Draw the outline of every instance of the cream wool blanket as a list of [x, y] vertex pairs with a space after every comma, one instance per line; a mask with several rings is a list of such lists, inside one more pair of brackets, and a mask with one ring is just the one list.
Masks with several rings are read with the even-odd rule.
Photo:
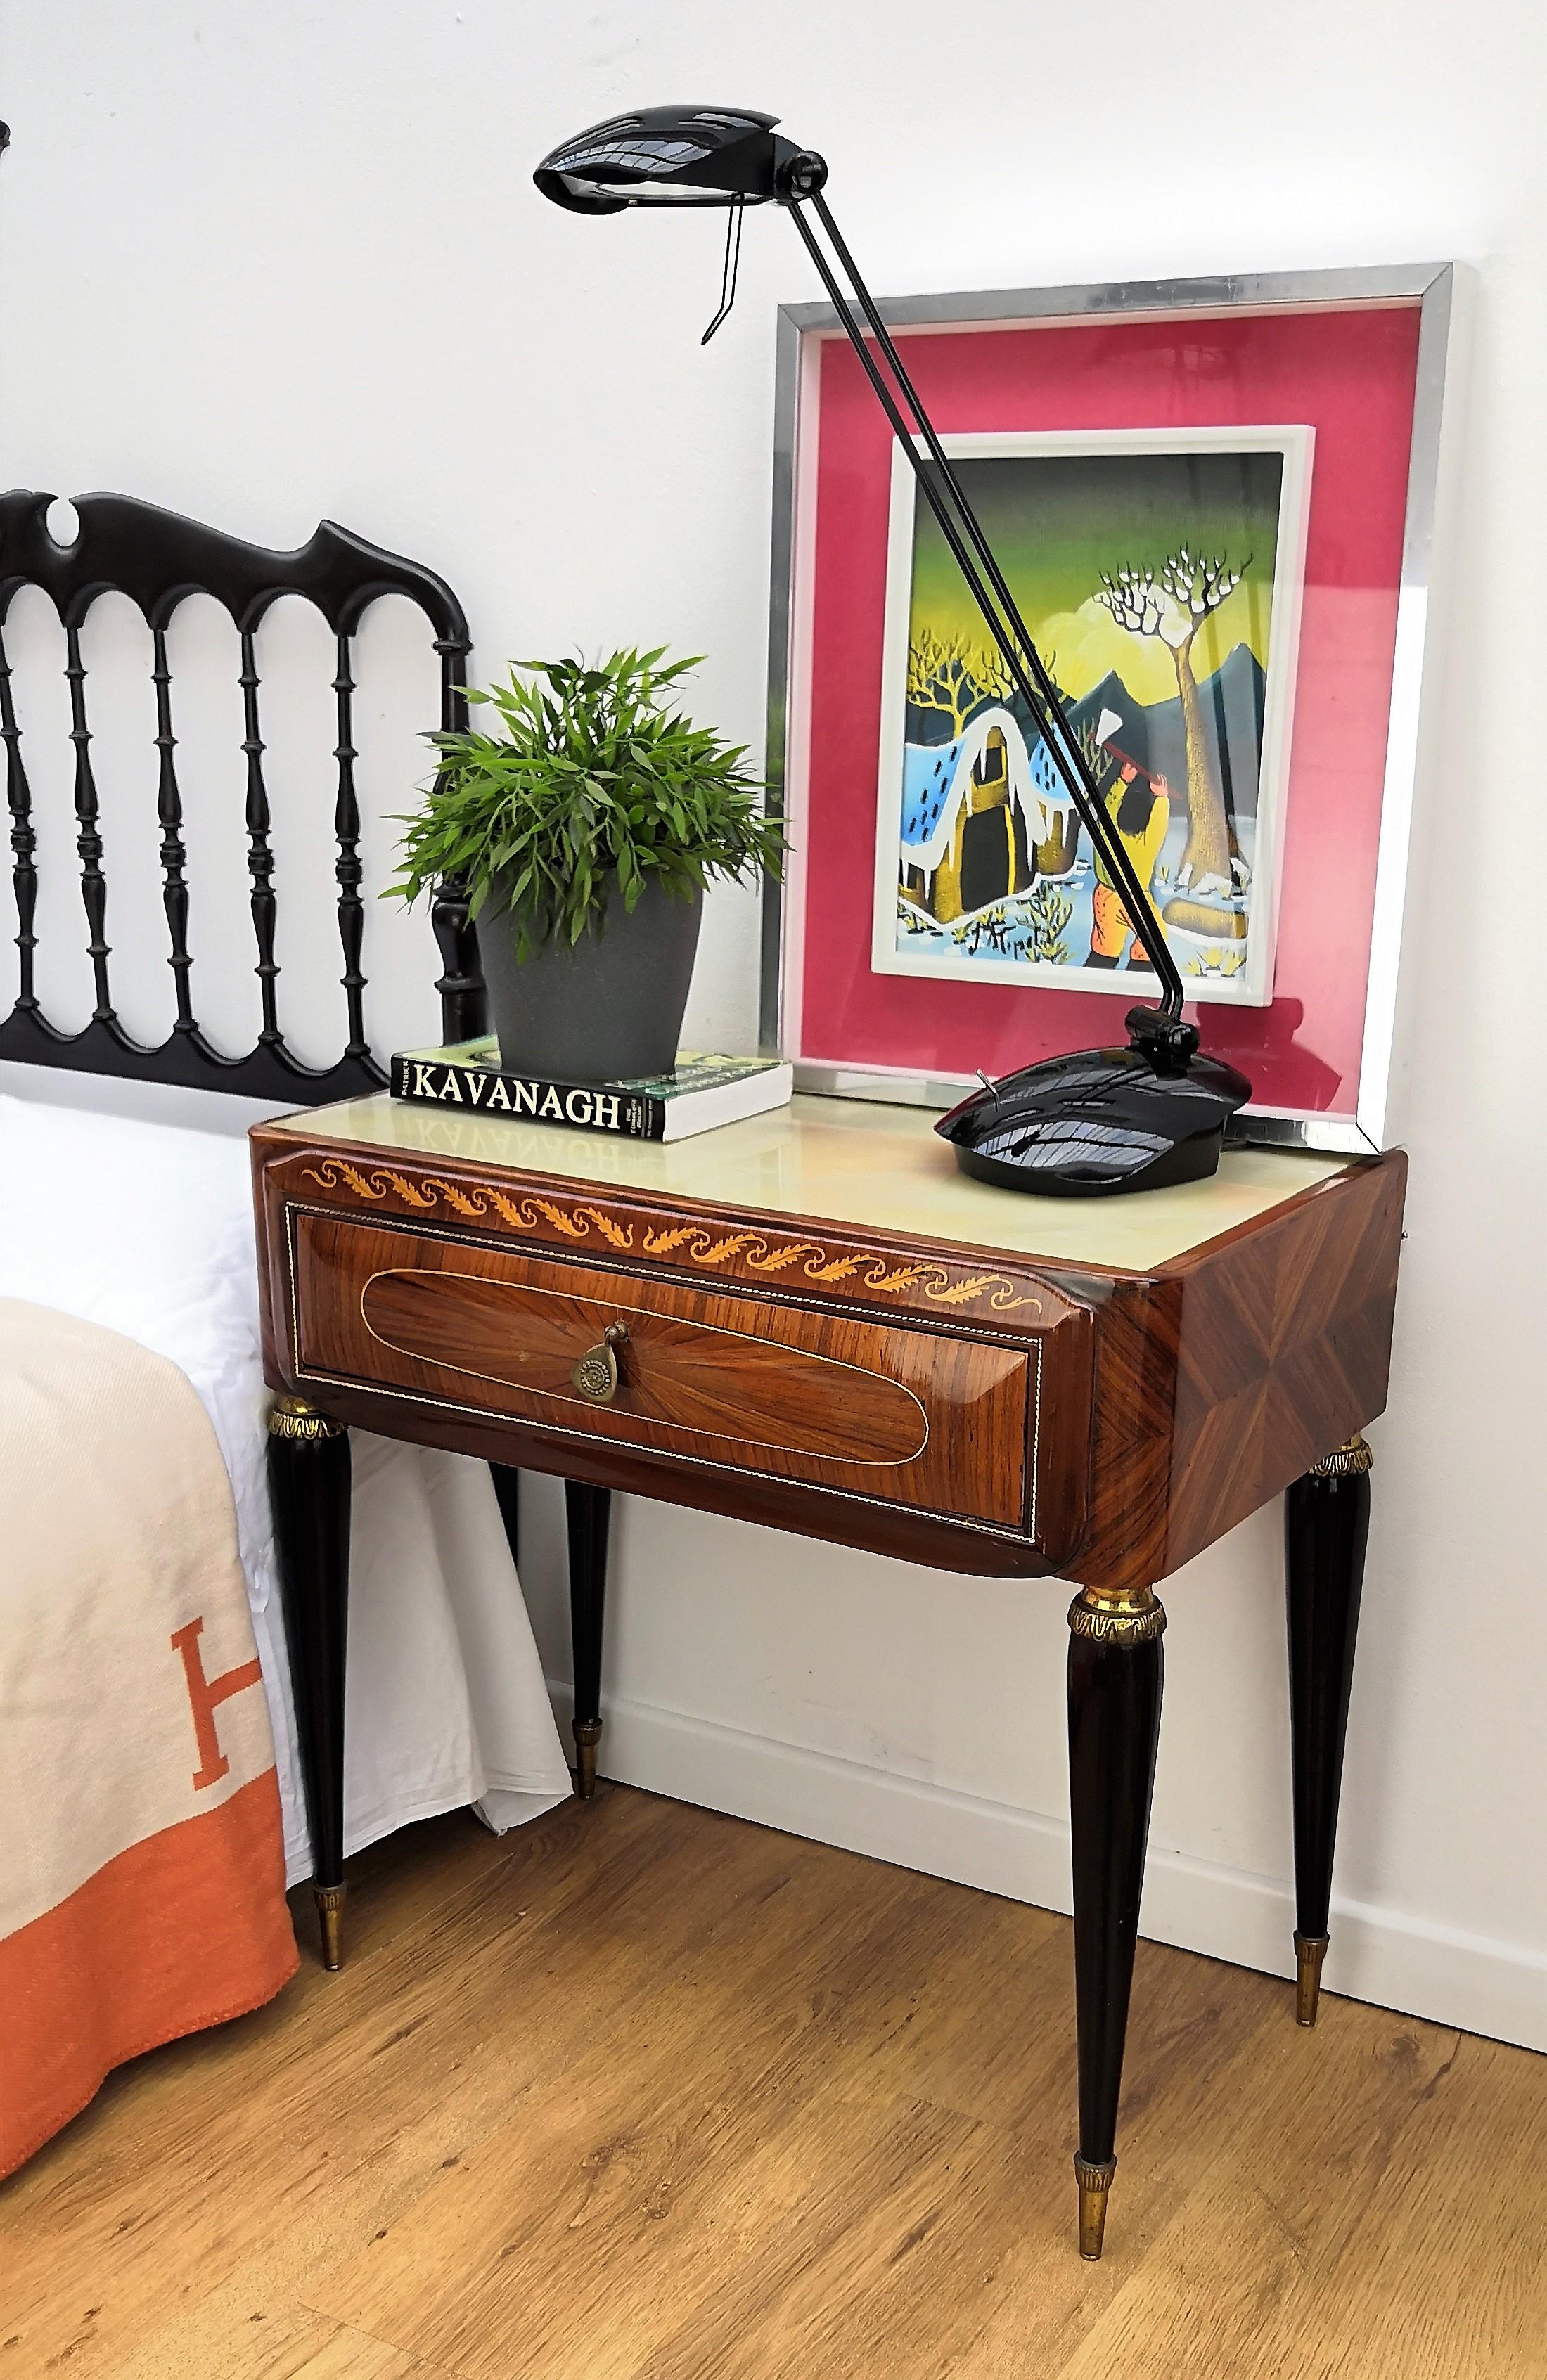
[[38, 1306], [0, 1299], [0, 2176], [11, 2170], [90, 2100], [111, 2068], [153, 2046], [257, 2007], [281, 1987], [298, 1963], [284, 1895], [284, 1863], [273, 1743], [237, 1545], [230, 1484], [205, 1410], [180, 1370], [113, 1331]]

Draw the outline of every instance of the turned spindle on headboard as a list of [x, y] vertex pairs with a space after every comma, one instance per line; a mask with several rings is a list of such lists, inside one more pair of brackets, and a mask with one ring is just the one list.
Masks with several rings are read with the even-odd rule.
[[[267, 551], [128, 497], [101, 492], [76, 499], [77, 535], [60, 543], [46, 525], [51, 494], [18, 489], [0, 497], [0, 631], [16, 591], [35, 585], [52, 599], [65, 629], [74, 766], [76, 846], [95, 1000], [91, 1022], [69, 1034], [47, 1019], [36, 991], [38, 863], [34, 811], [6, 658], [0, 645], [0, 738], [5, 744], [19, 967], [18, 999], [0, 1025], [0, 1057], [140, 1080], [167, 1082], [299, 1104], [376, 1089], [386, 1080], [368, 1038], [359, 810], [355, 777], [353, 641], [366, 609], [381, 594], [398, 593], [416, 604], [431, 625], [440, 674], [440, 727], [465, 726], [469, 633], [458, 600], [439, 576], [326, 522], [296, 552]], [[276, 935], [279, 895], [264, 767], [255, 637], [265, 612], [284, 594], [302, 595], [321, 611], [335, 636], [335, 877], [346, 1009], [346, 1045], [334, 1065], [311, 1069], [297, 1059], [286, 1042]], [[244, 1056], [225, 1056], [208, 1040], [196, 1019], [189, 929], [189, 887], [166, 630], [178, 604], [196, 591], [212, 596], [229, 613], [239, 638], [250, 905], [262, 1013], [256, 1047]], [[159, 1047], [139, 1045], [119, 1020], [110, 993], [110, 899], [93, 769], [81, 630], [92, 602], [112, 589], [136, 603], [152, 632], [163, 907], [176, 990], [176, 1021]], [[484, 1030], [484, 992], [464, 887], [447, 882], [432, 901], [444, 1038], [463, 1039]]]
[[[468, 889], [457, 880], [446, 879], [438, 889], [432, 903], [432, 923], [444, 966], [436, 987], [442, 1001], [443, 1038], [448, 1044], [480, 1036], [487, 1029], [487, 1002], [478, 954], [475, 928], [469, 923]], [[447, 637], [436, 640], [441, 660], [443, 731], [460, 731], [468, 725], [468, 701], [465, 690], [469, 645]]]
[[20, 734], [15, 711], [10, 666], [0, 640], [0, 732], [6, 747], [7, 802], [11, 819], [10, 837], [13, 855], [13, 884], [18, 920], [17, 944], [19, 956], [18, 1012], [25, 1015], [34, 1014], [38, 1007], [34, 985], [34, 954], [38, 941], [34, 929], [37, 885], [35, 860], [36, 836], [31, 821], [30, 791], [20, 750]]

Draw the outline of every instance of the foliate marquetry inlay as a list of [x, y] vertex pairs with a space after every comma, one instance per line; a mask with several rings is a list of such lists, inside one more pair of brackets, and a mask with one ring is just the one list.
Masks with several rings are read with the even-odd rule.
[[1150, 1642], [1162, 1634], [1167, 1622], [1163, 1607], [1154, 1597], [1120, 1600], [1092, 1597], [1081, 1593], [1070, 1606], [1066, 1619], [1072, 1633], [1096, 1643], [1129, 1647]]
[[501, 1222], [509, 1230], [542, 1234], [544, 1225], [571, 1244], [598, 1238], [614, 1250], [713, 1269], [801, 1279], [824, 1287], [845, 1285], [883, 1296], [914, 1292], [945, 1310], [981, 1305], [991, 1312], [1042, 1314], [1045, 1301], [1022, 1281], [999, 1271], [959, 1270], [928, 1259], [913, 1260], [747, 1230], [723, 1232], [699, 1222], [655, 1224], [619, 1218], [591, 1203], [566, 1203], [533, 1193], [506, 1194], [491, 1184], [457, 1182], [437, 1175], [411, 1175], [389, 1166], [358, 1167], [343, 1157], [329, 1157], [305, 1169], [305, 1177], [327, 1191], [346, 1187], [357, 1196], [373, 1202], [396, 1200], [416, 1213], [446, 1211], [469, 1223]]
[[755, 1272], [774, 1275], [798, 1264], [802, 1278], [823, 1285], [848, 1282], [886, 1295], [919, 1286], [929, 1299], [944, 1306], [962, 1306], [985, 1298], [991, 1309], [1041, 1308], [1041, 1300], [1002, 1273], [986, 1272], [956, 1276], [941, 1265], [920, 1261], [898, 1263], [887, 1257], [853, 1250], [834, 1252], [812, 1241], [774, 1242], [749, 1231], [720, 1235], [700, 1225], [681, 1225], [664, 1230], [646, 1230], [642, 1242], [646, 1254], [664, 1256], [681, 1254], [699, 1266], [719, 1266], [733, 1258]]
[[591, 1204], [565, 1207], [535, 1194], [513, 1199], [491, 1184], [463, 1185], [434, 1175], [413, 1179], [396, 1169], [376, 1166], [364, 1172], [342, 1158], [328, 1158], [306, 1175], [328, 1190], [346, 1185], [358, 1196], [374, 1201], [394, 1195], [416, 1212], [429, 1212], [444, 1205], [464, 1220], [487, 1222], [496, 1216], [514, 1230], [537, 1231], [544, 1220], [569, 1241], [588, 1240], [593, 1230], [606, 1244], [622, 1253], [633, 1249], [633, 1225], [615, 1220]]

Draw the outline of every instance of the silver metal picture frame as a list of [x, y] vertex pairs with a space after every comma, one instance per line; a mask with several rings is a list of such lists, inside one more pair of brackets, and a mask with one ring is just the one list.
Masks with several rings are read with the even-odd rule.
[[[1233, 1137], [1261, 1144], [1359, 1156], [1390, 1147], [1399, 1128], [1394, 1099], [1401, 939], [1424, 710], [1424, 669], [1438, 494], [1455, 408], [1446, 402], [1457, 331], [1457, 268], [1450, 262], [922, 296], [886, 300], [880, 309], [890, 328], [1000, 327], [1079, 319], [1156, 320], [1177, 314], [1419, 305], [1416, 382], [1362, 1042], [1355, 1111], [1321, 1114], [1252, 1106], [1238, 1116]], [[782, 305], [777, 327], [766, 770], [772, 804], [784, 807], [789, 715], [803, 346], [810, 337], [842, 331], [835, 310], [825, 302]], [[974, 1079], [812, 1062], [786, 1048], [786, 892], [769, 880], [763, 903], [760, 1016], [762, 1049], [793, 1057], [798, 1091], [940, 1109], [955, 1104]]]

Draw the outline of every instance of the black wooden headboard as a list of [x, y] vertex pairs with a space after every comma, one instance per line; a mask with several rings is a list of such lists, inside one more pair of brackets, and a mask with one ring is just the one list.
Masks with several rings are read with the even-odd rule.
[[[74, 500], [79, 531], [71, 544], [57, 543], [45, 523], [51, 494], [18, 489], [0, 497], [0, 734], [5, 745], [20, 970], [19, 998], [0, 1025], [0, 1058], [295, 1102], [315, 1102], [376, 1089], [387, 1079], [372, 1056], [365, 1027], [359, 812], [354, 785], [351, 644], [369, 604], [386, 592], [407, 596], [429, 618], [441, 667], [441, 727], [463, 726], [469, 637], [462, 608], [446, 582], [426, 568], [381, 550], [327, 521], [295, 552], [269, 552], [126, 496], [97, 492]], [[344, 1053], [328, 1068], [308, 1068], [287, 1049], [279, 1019], [275, 891], [255, 659], [255, 630], [271, 603], [286, 593], [310, 599], [336, 638], [336, 905], [348, 1030]], [[168, 621], [187, 595], [211, 595], [229, 612], [239, 635], [250, 896], [262, 1026], [251, 1052], [228, 1058], [211, 1046], [195, 1017], [188, 933], [189, 894], [167, 644]], [[126, 1032], [111, 999], [108, 899], [79, 631], [92, 601], [106, 590], [119, 590], [138, 606], [152, 631], [163, 905], [176, 989], [176, 1024], [164, 1043], [145, 1048]], [[36, 838], [31, 798], [3, 638], [11, 600], [22, 586], [37, 586], [53, 600], [65, 628], [79, 876], [95, 997], [91, 1023], [72, 1035], [51, 1025], [35, 992]], [[444, 970], [438, 980], [445, 1038], [461, 1039], [484, 1030], [485, 997], [462, 888], [448, 882], [437, 892], [431, 914]]]

